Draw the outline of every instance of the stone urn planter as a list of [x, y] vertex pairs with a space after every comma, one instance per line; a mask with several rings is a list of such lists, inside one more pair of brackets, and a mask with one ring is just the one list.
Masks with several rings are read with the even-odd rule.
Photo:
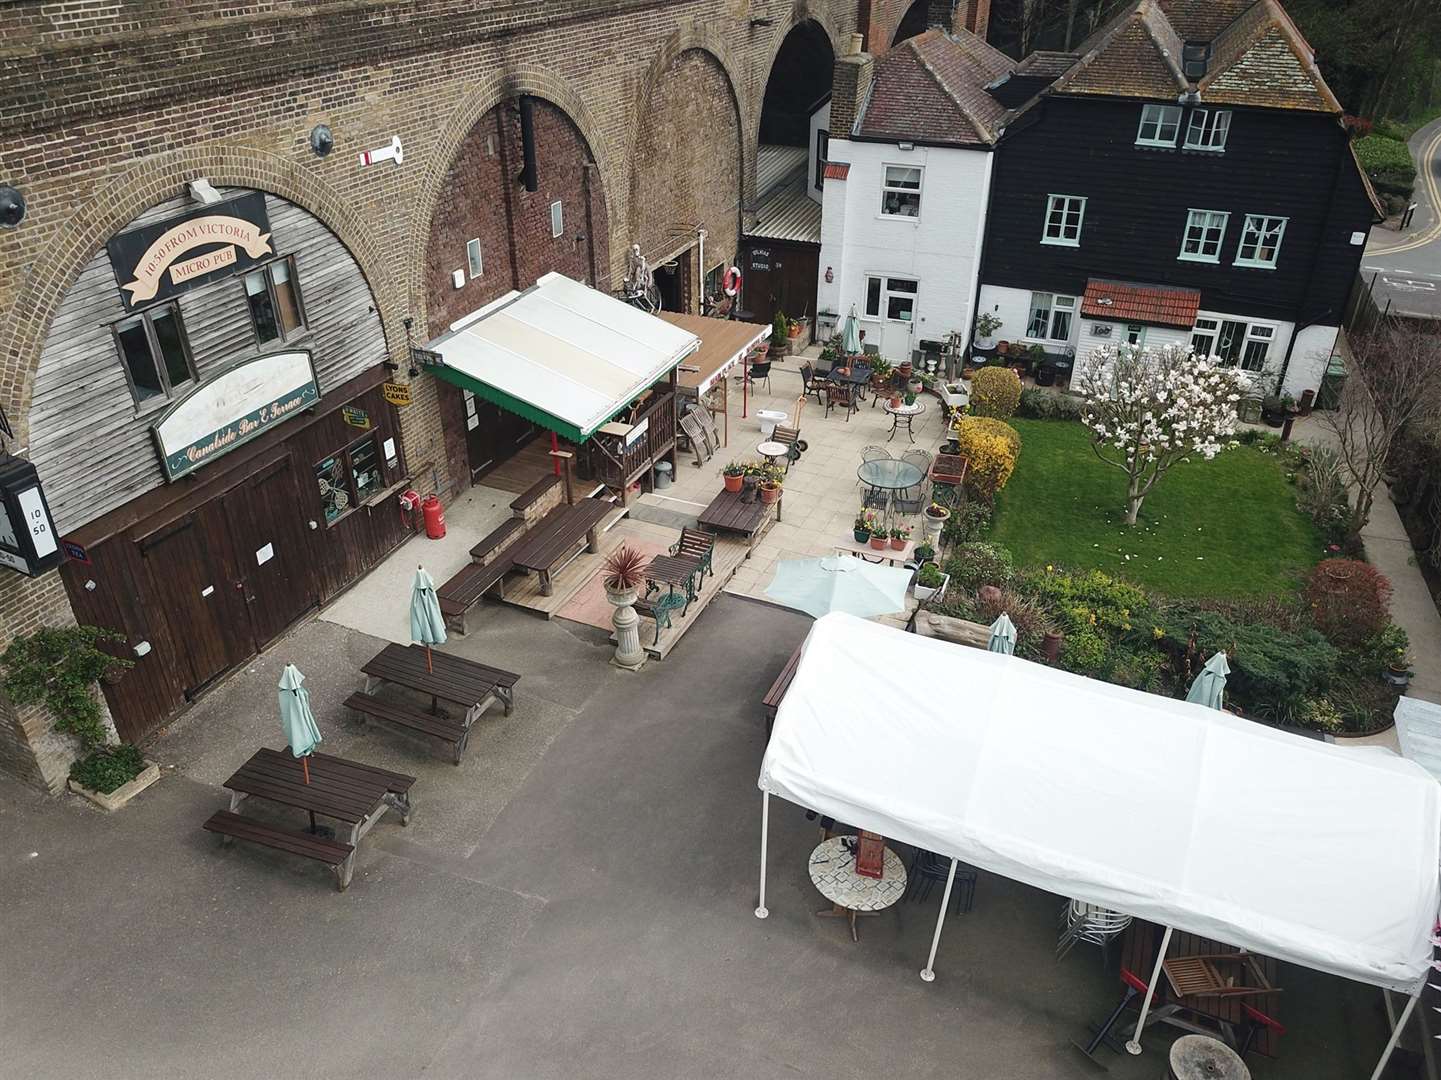
[[640, 643], [639, 630], [639, 614], [633, 609], [639, 593], [638, 588], [617, 591], [606, 588], [606, 599], [614, 608], [612, 622], [616, 637], [615, 653], [611, 661], [614, 665], [627, 670], [637, 670], [646, 662], [646, 654]]
[[97, 792], [83, 786], [72, 779], [67, 781], [68, 790], [85, 798], [109, 812], [114, 812], [122, 807], [142, 791], [157, 781], [161, 775], [159, 765], [147, 760], [145, 768], [132, 780], [109, 793]]
[[940, 539], [946, 523], [951, 513], [948, 508], [933, 506], [927, 508], [923, 517], [923, 525], [925, 540], [932, 548], [940, 549]]

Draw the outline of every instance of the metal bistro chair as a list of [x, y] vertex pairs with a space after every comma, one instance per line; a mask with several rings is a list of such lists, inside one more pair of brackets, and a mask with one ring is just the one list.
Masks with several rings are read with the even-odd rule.
[[[923, 849], [917, 849], [909, 867], [907, 879], [907, 889], [904, 899], [913, 902], [922, 902], [928, 899], [933, 888], [938, 884], [943, 889], [949, 875], [950, 860]], [[978, 874], [975, 868], [963, 863], [958, 863], [952, 890], [953, 911], [958, 915], [971, 912]]]
[[766, 361], [752, 363], [747, 367], [745, 377], [748, 381], [754, 384], [765, 381], [767, 393], [771, 393], [770, 378], [771, 360]]
[[1061, 914], [1060, 924], [1063, 929], [1056, 948], [1056, 960], [1061, 961], [1078, 941], [1085, 941], [1098, 946], [1101, 950], [1103, 967], [1108, 964], [1109, 943], [1121, 934], [1132, 921], [1132, 916], [1110, 910], [1080, 900], [1070, 899]]
[[824, 397], [826, 391], [830, 384], [826, 376], [817, 374], [815, 369], [810, 363], [801, 364], [800, 371], [802, 382], [802, 400], [812, 394], [816, 395], [818, 406], [824, 406], [825, 402]]
[[[890, 458], [891, 455], [887, 449], [879, 446], [872, 445], [863, 448], [861, 452], [861, 460], [862, 464], [874, 460]], [[856, 483], [860, 487], [861, 481], [858, 476]]]

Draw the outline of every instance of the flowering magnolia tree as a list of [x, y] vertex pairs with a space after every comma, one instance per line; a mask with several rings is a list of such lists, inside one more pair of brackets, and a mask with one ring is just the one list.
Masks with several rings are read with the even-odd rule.
[[1234, 369], [1224, 368], [1180, 345], [1147, 350], [1134, 345], [1098, 346], [1082, 364], [1076, 384], [1086, 399], [1082, 419], [1092, 433], [1092, 446], [1100, 460], [1124, 472], [1127, 478], [1126, 524], [1134, 525], [1144, 499], [1174, 464], [1195, 454], [1209, 461], [1230, 444], [1238, 423], [1237, 404], [1241, 396], [1241, 379]]

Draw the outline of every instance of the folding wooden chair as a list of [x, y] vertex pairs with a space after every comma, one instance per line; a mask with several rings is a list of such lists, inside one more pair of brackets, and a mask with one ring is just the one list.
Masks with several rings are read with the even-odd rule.
[[700, 467], [713, 456], [714, 450], [701, 423], [695, 414], [695, 410], [689, 410], [680, 418], [680, 425], [690, 442], [696, 458], [695, 462], [696, 468]]

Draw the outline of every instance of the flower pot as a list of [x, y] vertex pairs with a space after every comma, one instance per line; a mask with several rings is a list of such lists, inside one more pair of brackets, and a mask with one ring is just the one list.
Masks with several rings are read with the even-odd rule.
[[907, 360], [898, 365], [897, 370], [902, 379], [909, 380], [913, 372], [913, 365], [911, 361]]
[[891, 537], [889, 541], [891, 549], [899, 551], [904, 549], [908, 539], [901, 537]]
[[1411, 671], [1403, 669], [1389, 668], [1382, 675], [1388, 685], [1400, 689], [1407, 688], [1411, 679]]
[[894, 409], [901, 407], [901, 395], [897, 393], [891, 396], [889, 400], [890, 407]]
[[974, 343], [976, 348], [982, 350], [989, 350], [996, 347], [996, 339], [993, 334], [989, 335], [983, 335], [977, 334], [974, 338]]
[[996, 349], [998, 353], [1002, 355], [1008, 354], [1010, 347], [1010, 342], [1002, 340], [997, 343]]
[[781, 485], [773, 483], [766, 483], [759, 485], [760, 499], [763, 504], [770, 505], [775, 503], [780, 497], [782, 488]]
[[854, 541], [858, 544], [867, 544], [871, 538], [871, 534], [869, 530], [861, 529], [858, 528], [853, 530]]
[[725, 475], [723, 478], [725, 491], [733, 493], [741, 491], [744, 479], [743, 475]]
[[873, 535], [869, 539], [870, 547], [877, 550], [885, 550], [887, 546], [887, 538]]
[[916, 584], [913, 588], [913, 592], [918, 601], [924, 602], [933, 598], [939, 600], [943, 598], [949, 582], [949, 575], [943, 574], [941, 585], [933, 587], [927, 587]]
[[1053, 664], [1057, 663], [1063, 638], [1060, 633], [1052, 631], [1044, 635], [1041, 648], [1042, 653], [1048, 663]]

